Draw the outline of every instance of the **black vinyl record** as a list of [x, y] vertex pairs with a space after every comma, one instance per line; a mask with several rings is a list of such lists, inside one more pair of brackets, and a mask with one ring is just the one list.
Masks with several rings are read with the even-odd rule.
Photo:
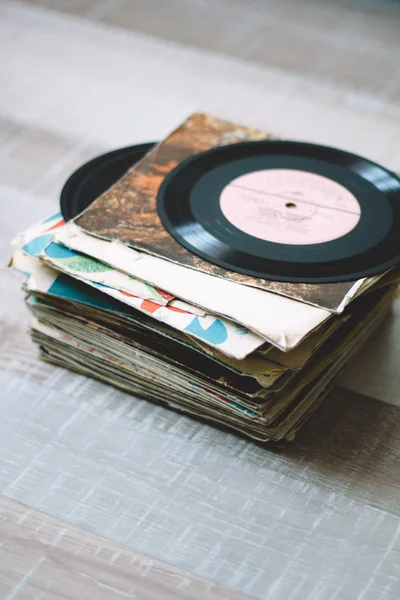
[[151, 142], [119, 149], [97, 157], [84, 164], [71, 175], [63, 187], [60, 198], [60, 205], [62, 214], [65, 221], [75, 218], [91, 204], [96, 199], [101, 195], [122, 177], [126, 171], [147, 154], [153, 147], [155, 143]]
[[400, 179], [393, 173], [366, 159], [334, 148], [298, 142], [280, 141], [263, 141], [238, 143], [209, 150], [186, 159], [166, 177], [158, 192], [157, 209], [164, 226], [179, 243], [203, 259], [229, 270], [269, 280], [300, 283], [323, 283], [354, 280], [382, 272], [400, 262]]

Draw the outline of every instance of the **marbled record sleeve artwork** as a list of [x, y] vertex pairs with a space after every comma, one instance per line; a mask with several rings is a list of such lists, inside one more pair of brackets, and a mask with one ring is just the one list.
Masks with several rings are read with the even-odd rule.
[[234, 272], [215, 265], [197, 256], [182, 246], [169, 234], [160, 221], [156, 207], [158, 190], [165, 177], [183, 160], [200, 152], [219, 146], [246, 141], [256, 141], [275, 138], [263, 132], [227, 122], [205, 114], [196, 113], [191, 116], [99, 198], [74, 221], [85, 232], [110, 241], [117, 241], [135, 249], [151, 254], [214, 276], [224, 278], [245, 285], [267, 290], [329, 310], [335, 311], [355, 285], [356, 281], [324, 284], [303, 284], [271, 281]]

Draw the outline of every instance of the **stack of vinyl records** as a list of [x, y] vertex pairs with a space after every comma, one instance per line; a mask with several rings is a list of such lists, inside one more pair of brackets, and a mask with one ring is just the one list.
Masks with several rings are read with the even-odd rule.
[[349, 358], [381, 324], [395, 299], [399, 272], [400, 179], [383, 167], [341, 150], [305, 143], [276, 140], [263, 133], [202, 114], [194, 114], [160, 143], [128, 148], [99, 157], [74, 172], [60, 195], [62, 212], [16, 236], [11, 266], [24, 273], [23, 288], [32, 317], [31, 334], [44, 360], [103, 381], [142, 398], [210, 422], [222, 425], [258, 440], [280, 442], [291, 439], [324, 398]]

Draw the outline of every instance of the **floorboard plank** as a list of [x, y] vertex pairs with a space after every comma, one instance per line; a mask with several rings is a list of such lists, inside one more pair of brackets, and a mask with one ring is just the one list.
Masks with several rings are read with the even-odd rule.
[[400, 7], [394, 2], [377, 2], [361, 0], [348, 0], [344, 2], [319, 0], [203, 0], [105, 0], [96, 3], [92, 0], [35, 0], [35, 4], [133, 31], [249, 61], [285, 72], [310, 76], [339, 85], [351, 87], [394, 103], [400, 99], [400, 75], [398, 69]]
[[156, 558], [256, 598], [274, 600], [292, 595], [293, 600], [317, 596], [322, 585], [324, 600], [335, 592], [342, 598], [357, 598], [364, 588], [366, 580], [373, 576], [371, 595], [396, 600], [400, 591], [400, 579], [396, 576], [400, 555], [396, 533], [399, 522], [400, 490], [398, 471], [400, 408], [336, 389], [291, 447], [277, 454], [247, 441], [121, 393], [103, 385], [60, 369], [40, 383], [4, 372], [0, 380], [3, 398], [0, 408], [0, 493], [5, 497]]
[[87, 532], [8, 499], [0, 498], [0, 593], [2, 600], [62, 600], [93, 599], [100, 600], [135, 599], [146, 600], [175, 599], [206, 600], [245, 600], [245, 596], [198, 578], [184, 571]]

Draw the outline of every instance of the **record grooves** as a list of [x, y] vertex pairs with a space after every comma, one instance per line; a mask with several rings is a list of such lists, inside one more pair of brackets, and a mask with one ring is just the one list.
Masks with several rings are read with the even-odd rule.
[[400, 180], [395, 174], [372, 162], [356, 155], [332, 148], [299, 142], [263, 141], [238, 143], [209, 150], [186, 159], [165, 178], [158, 193], [157, 210], [164, 226], [181, 245], [202, 258], [221, 267], [247, 275], [277, 281], [301, 283], [322, 283], [354, 280], [379, 273], [398, 263], [400, 258]]
[[60, 203], [61, 211], [65, 221], [68, 221], [76, 217], [82, 212], [94, 201], [122, 177], [128, 169], [145, 156], [154, 146], [155, 142], [136, 145], [115, 150], [111, 152], [96, 157], [83, 165], [79, 168], [69, 177], [62, 190], [60, 198]]

